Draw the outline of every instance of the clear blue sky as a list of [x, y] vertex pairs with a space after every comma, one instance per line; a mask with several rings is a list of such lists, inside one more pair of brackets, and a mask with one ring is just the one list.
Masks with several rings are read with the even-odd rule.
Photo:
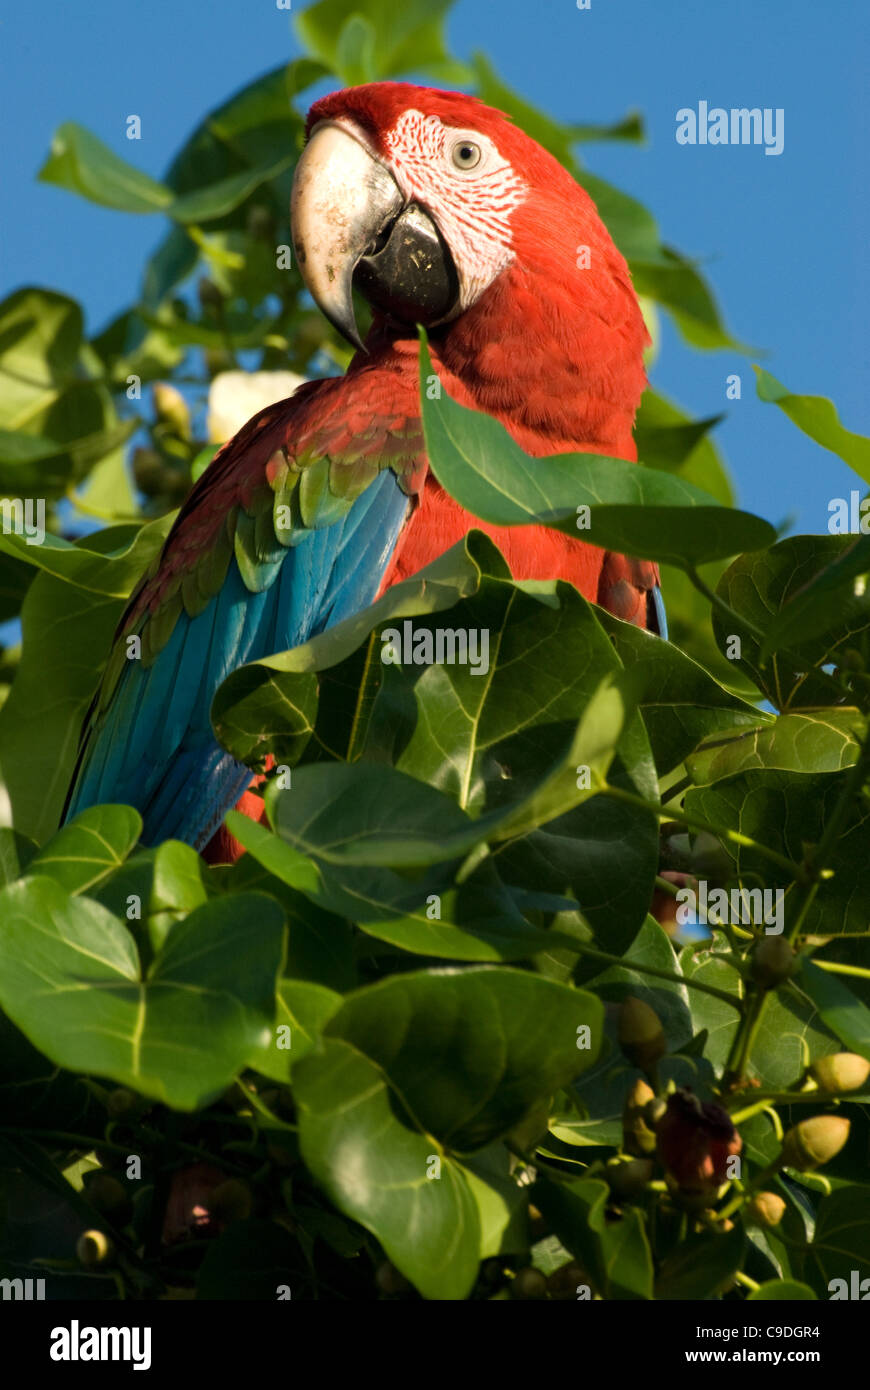
[[[867, 399], [870, 209], [867, 156], [870, 11], [857, 0], [732, 0], [597, 0], [583, 13], [569, 0], [459, 0], [447, 24], [452, 46], [460, 57], [483, 49], [509, 85], [562, 120], [609, 121], [637, 107], [648, 122], [648, 146], [600, 144], [583, 147], [587, 167], [638, 197], [656, 213], [665, 239], [703, 261], [729, 324], [739, 338], [767, 349], [766, 367], [793, 390], [832, 396], [848, 428], [870, 433]], [[33, 283], [64, 290], [84, 303], [90, 332], [137, 297], [139, 268], [164, 231], [164, 220], [113, 213], [34, 180], [57, 124], [75, 119], [156, 177], [162, 174], [176, 148], [204, 113], [254, 77], [297, 53], [288, 15], [269, 0], [146, 0], [134, 6], [107, 0], [46, 7], [6, 3], [0, 28], [4, 71], [2, 97], [0, 290]], [[798, 434], [775, 408], [756, 401], [749, 364], [727, 352], [700, 354], [685, 348], [667, 327], [652, 380], [695, 415], [730, 412], [716, 434], [737, 482], [741, 503], [777, 522], [790, 513], [803, 531], [825, 530], [828, 499], [860, 484], [847, 468]], [[779, 157], [765, 156], [761, 147], [680, 147], [675, 140], [675, 112], [702, 99], [713, 105], [785, 108], [785, 149]], [[743, 370], [744, 399], [726, 404], [723, 381], [733, 370]], [[124, 118], [133, 112], [142, 117], [144, 138], [134, 145], [124, 138]]]

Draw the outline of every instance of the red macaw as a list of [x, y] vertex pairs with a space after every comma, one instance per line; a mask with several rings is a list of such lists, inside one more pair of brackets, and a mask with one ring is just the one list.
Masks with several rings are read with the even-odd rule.
[[[259, 412], [216, 456], [183, 505], [159, 558], [134, 594], [123, 617], [102, 684], [88, 717], [65, 816], [98, 802], [129, 802], [142, 812], [146, 845], [172, 836], [204, 848], [251, 781], [251, 772], [219, 748], [208, 715], [219, 682], [238, 665], [293, 646], [367, 605], [386, 587], [416, 572], [476, 525], [493, 537], [517, 579], [564, 579], [623, 620], [662, 631], [656, 566], [601, 550], [545, 527], [500, 528], [481, 524], [446, 495], [427, 468], [420, 420], [416, 323], [427, 325], [432, 361], [447, 392], [460, 403], [494, 415], [530, 455], [582, 451], [635, 460], [632, 430], [645, 379], [642, 355], [648, 337], [628, 270], [587, 194], [555, 159], [502, 114], [467, 95], [398, 83], [376, 83], [334, 93], [312, 105], [292, 195], [293, 240], [301, 276], [321, 311], [358, 349], [345, 376], [307, 382], [288, 399]], [[355, 287], [371, 302], [375, 317], [364, 345], [359, 340], [351, 296]], [[128, 637], [141, 637], [141, 658], [128, 660]]]

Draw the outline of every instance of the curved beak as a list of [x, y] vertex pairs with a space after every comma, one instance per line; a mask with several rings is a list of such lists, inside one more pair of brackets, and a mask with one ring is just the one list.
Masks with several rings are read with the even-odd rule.
[[355, 284], [361, 293], [385, 312], [406, 321], [430, 323], [447, 314], [458, 296], [458, 281], [451, 257], [431, 217], [415, 204], [408, 205], [387, 167], [344, 125], [326, 121], [315, 127], [297, 165], [291, 194], [291, 217], [294, 247], [304, 284], [325, 316], [350, 343], [363, 350], [355, 319], [352, 292]]

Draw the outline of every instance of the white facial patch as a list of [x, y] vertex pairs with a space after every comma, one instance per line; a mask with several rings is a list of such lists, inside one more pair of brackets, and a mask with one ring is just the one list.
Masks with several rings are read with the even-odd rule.
[[[460, 291], [460, 311], [470, 306], [514, 258], [510, 213], [526, 198], [527, 186], [488, 137], [477, 132], [444, 125], [439, 118], [413, 109], [404, 112], [386, 138], [391, 170], [406, 200], [418, 202], [432, 214], [452, 255], [458, 275]], [[480, 160], [470, 169], [455, 166], [452, 153], [458, 144], [471, 143], [480, 149]]]

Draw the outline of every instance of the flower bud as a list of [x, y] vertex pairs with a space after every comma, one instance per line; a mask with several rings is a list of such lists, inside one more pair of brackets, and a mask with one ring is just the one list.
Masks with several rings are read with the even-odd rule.
[[667, 1046], [663, 1028], [657, 1015], [651, 1007], [639, 999], [630, 996], [624, 999], [620, 1007], [618, 1026], [618, 1040], [624, 1055], [635, 1066], [647, 1071], [666, 1053]]
[[641, 1158], [623, 1158], [615, 1157], [607, 1163], [604, 1176], [614, 1197], [618, 1199], [629, 1199], [643, 1191], [652, 1177], [654, 1166], [651, 1159]]
[[839, 1094], [857, 1090], [864, 1085], [870, 1075], [870, 1061], [856, 1053], [842, 1052], [819, 1058], [813, 1063], [810, 1069], [812, 1075], [821, 1087], [832, 1094]]
[[170, 427], [173, 433], [184, 439], [189, 439], [191, 431], [190, 413], [188, 405], [180, 391], [173, 384], [157, 381], [153, 386], [153, 402], [157, 418]]
[[746, 1205], [745, 1210], [747, 1221], [751, 1224], [771, 1229], [779, 1225], [786, 1209], [786, 1204], [783, 1198], [773, 1191], [760, 1191], [754, 1195]]
[[711, 1204], [719, 1188], [731, 1176], [728, 1159], [741, 1152], [742, 1142], [727, 1112], [715, 1103], [703, 1103], [688, 1087], [673, 1092], [667, 1101], [667, 1108], [657, 1127], [657, 1150], [671, 1187], [700, 1206]]
[[654, 1151], [656, 1146], [656, 1138], [653, 1127], [648, 1123], [647, 1106], [655, 1100], [654, 1094], [650, 1086], [642, 1080], [638, 1079], [629, 1090], [623, 1112], [623, 1147], [627, 1153], [641, 1157]]
[[812, 1171], [828, 1162], [839, 1153], [847, 1141], [850, 1129], [850, 1121], [842, 1116], [820, 1115], [804, 1120], [790, 1129], [784, 1137], [780, 1160], [784, 1165], [802, 1172]]
[[775, 988], [786, 980], [793, 974], [796, 964], [796, 955], [790, 943], [779, 935], [766, 935], [758, 941], [752, 953], [750, 968], [751, 977], [762, 989], [767, 990]]
[[135, 1116], [142, 1108], [141, 1100], [135, 1093], [125, 1088], [116, 1088], [109, 1093], [106, 1099], [106, 1108], [109, 1115], [112, 1119], [117, 1119]]
[[84, 1267], [89, 1268], [108, 1265], [114, 1257], [114, 1247], [112, 1241], [101, 1231], [97, 1229], [88, 1229], [81, 1234], [76, 1245], [76, 1255], [79, 1261]]
[[[673, 936], [679, 932], [681, 925], [677, 918], [677, 912], [680, 905], [673, 894], [659, 888], [655, 888], [649, 911], [668, 935]], [[671, 883], [678, 889], [690, 889], [697, 893], [698, 884], [697, 879], [685, 873], [675, 871], [663, 870], [660, 877]]]

